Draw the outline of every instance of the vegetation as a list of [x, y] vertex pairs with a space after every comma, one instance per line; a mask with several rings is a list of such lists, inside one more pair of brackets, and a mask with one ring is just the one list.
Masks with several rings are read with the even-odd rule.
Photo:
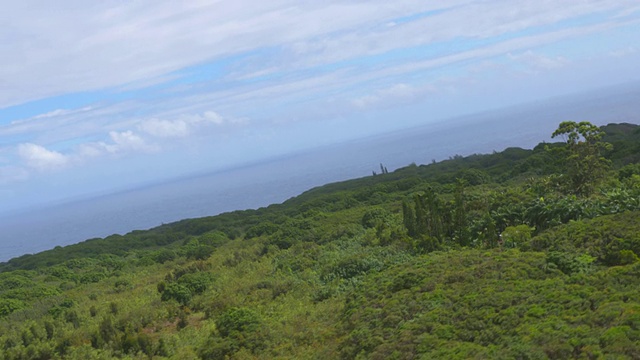
[[568, 188], [577, 194], [587, 196], [591, 194], [601, 179], [606, 175], [606, 171], [610, 162], [602, 156], [603, 151], [612, 150], [612, 145], [601, 140], [604, 135], [604, 131], [588, 122], [582, 122], [578, 123], [570, 121], [566, 121], [561, 123], [559, 127], [552, 135], [552, 137], [561, 136], [565, 136], [567, 142], [569, 154], [566, 160], [567, 167], [566, 172], [568, 180]]
[[381, 359], [640, 359], [640, 126], [616, 123], [599, 128], [587, 123], [564, 122], [553, 135], [566, 137], [565, 143], [541, 144], [530, 150], [511, 148], [489, 155], [456, 156], [443, 162], [418, 166], [413, 164], [389, 173], [381, 164], [381, 172], [374, 176], [318, 187], [278, 205], [164, 225], [147, 231], [136, 231], [24, 256], [0, 264], [0, 359], [270, 359], [274, 358]]

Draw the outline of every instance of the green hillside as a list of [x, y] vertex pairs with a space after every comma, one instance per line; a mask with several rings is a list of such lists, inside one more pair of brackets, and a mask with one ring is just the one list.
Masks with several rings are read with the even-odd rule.
[[238, 211], [205, 218], [184, 220], [145, 231], [135, 231], [12, 259], [0, 265], [0, 359], [533, 359], [640, 359], [640, 125], [612, 124], [599, 128], [590, 124], [564, 122], [554, 134], [560, 142], [539, 145], [532, 149], [509, 148], [493, 154], [458, 157], [427, 165], [414, 165], [368, 177], [317, 187], [283, 203], [255, 210]]

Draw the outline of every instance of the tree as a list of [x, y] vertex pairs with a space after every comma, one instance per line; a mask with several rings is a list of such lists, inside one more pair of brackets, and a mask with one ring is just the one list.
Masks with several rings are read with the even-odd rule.
[[403, 223], [406, 229], [409, 236], [412, 237], [417, 237], [417, 230], [416, 217], [415, 213], [414, 208], [409, 202], [405, 200], [402, 204], [403, 216]]
[[174, 283], [170, 283], [162, 287], [161, 301], [168, 301], [174, 299], [179, 303], [184, 306], [188, 305], [193, 295], [190, 289], [186, 286], [182, 284]]
[[261, 322], [259, 315], [249, 308], [239, 308], [235, 307], [228, 310], [219, 317], [216, 323], [218, 330], [221, 335], [226, 337], [236, 332], [243, 332], [256, 331], [258, 328]]
[[605, 132], [589, 122], [584, 121], [578, 123], [571, 121], [566, 121], [561, 123], [556, 131], [552, 134], [552, 138], [562, 136], [565, 140], [567, 149], [569, 154], [566, 163], [567, 177], [571, 192], [581, 196], [589, 196], [594, 190], [596, 186], [604, 176], [609, 167], [610, 162], [602, 156], [602, 152], [611, 149], [612, 145], [601, 140]]
[[443, 217], [444, 213], [444, 206], [442, 202], [435, 192], [430, 190], [424, 194], [418, 194], [414, 195], [414, 206], [407, 202], [403, 202], [403, 223], [409, 236], [415, 238], [419, 238], [426, 236], [436, 239], [438, 243], [443, 243], [445, 232], [445, 226]]
[[468, 228], [467, 215], [467, 211], [465, 201], [465, 196], [464, 192], [465, 186], [465, 180], [458, 179], [454, 193], [453, 214], [453, 231], [454, 237], [458, 244], [462, 246], [470, 246], [470, 236]]

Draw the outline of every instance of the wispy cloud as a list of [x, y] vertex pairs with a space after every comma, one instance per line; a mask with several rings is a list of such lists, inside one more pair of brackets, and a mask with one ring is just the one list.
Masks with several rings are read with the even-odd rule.
[[433, 93], [437, 90], [435, 87], [430, 85], [419, 88], [406, 84], [396, 84], [390, 87], [378, 90], [371, 94], [356, 98], [352, 102], [353, 105], [359, 108], [368, 108], [389, 105], [395, 105], [400, 102], [409, 102], [413, 101], [417, 98], [429, 93]]
[[622, 49], [619, 49], [609, 52], [609, 55], [615, 57], [623, 57], [634, 54], [638, 53], [639, 49], [634, 46], [629, 46]]
[[58, 152], [49, 150], [42, 146], [30, 143], [26, 143], [18, 145], [18, 153], [28, 166], [40, 171], [55, 170], [66, 166], [70, 163], [68, 157]]
[[556, 69], [565, 66], [571, 62], [565, 58], [560, 56], [556, 57], [548, 57], [538, 54], [537, 54], [530, 50], [528, 50], [522, 53], [514, 54], [509, 53], [508, 56], [511, 60], [524, 64], [529, 70], [536, 72], [544, 70]]
[[[339, 2], [327, 2], [322, 5], [289, 1], [261, 2], [254, 1], [186, 3], [174, 2], [139, 1], [129, 2], [87, 4], [68, 11], [56, 11], [57, 16], [51, 16], [53, 4], [43, 4], [37, 7], [28, 7], [21, 4], [7, 4], [4, 13], [14, 15], [7, 18], [7, 28], [14, 29], [12, 41], [4, 41], [3, 55], [0, 77], [19, 85], [0, 93], [0, 106], [72, 91], [82, 91], [120, 85], [137, 81], [146, 81], [203, 61], [251, 50], [258, 47], [273, 46], [335, 31], [344, 31], [384, 17], [389, 8], [378, 1], [362, 4], [343, 4]], [[393, 13], [399, 16], [424, 8], [415, 2], [400, 1]]]
[[152, 152], [157, 151], [160, 149], [153, 145], [149, 145], [144, 139], [130, 130], [126, 131], [120, 132], [113, 131], [108, 134], [112, 140], [112, 144], [105, 144], [104, 147], [109, 153], [116, 153], [130, 151], [135, 151]]
[[175, 121], [157, 119], [153, 118], [155, 119], [150, 119], [143, 122], [139, 125], [140, 130], [157, 137], [183, 137], [189, 135], [189, 124], [182, 120], [173, 120]]
[[205, 126], [209, 124], [222, 125], [225, 121], [220, 115], [213, 111], [205, 111], [205, 113], [193, 115], [185, 115], [178, 119], [174, 120], [167, 120], [154, 118], [143, 121], [139, 124], [139, 129], [153, 136], [164, 138], [173, 137], [184, 137], [190, 134], [195, 129], [201, 126]]
[[[463, 38], [485, 38], [542, 26], [594, 13], [617, 10], [622, 13], [628, 8], [637, 6], [636, 1], [584, 1], [559, 4], [555, 1], [519, 1], [517, 5], [494, 2], [449, 1], [445, 4], [434, 1], [400, 0], [390, 4], [381, 0], [353, 3], [330, 1], [319, 3], [285, 0], [265, 2], [260, 1], [216, 2], [160, 2], [148, 1], [89, 3], [60, 12], [59, 4], [43, 4], [34, 8], [16, 2], [5, 5], [6, 28], [12, 30], [3, 41], [0, 77], [12, 85], [0, 91], [0, 107], [46, 96], [150, 81], [191, 65], [264, 47], [281, 47], [298, 64], [325, 64], [398, 49]], [[393, 26], [386, 25], [397, 19], [430, 11], [441, 11], [433, 16], [425, 16]], [[51, 17], [53, 5], [58, 11]]]

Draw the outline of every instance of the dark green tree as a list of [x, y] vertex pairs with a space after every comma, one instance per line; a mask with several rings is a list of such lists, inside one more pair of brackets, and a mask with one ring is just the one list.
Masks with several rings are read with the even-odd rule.
[[179, 303], [184, 306], [188, 305], [193, 295], [190, 289], [186, 286], [182, 284], [174, 283], [170, 283], [163, 287], [161, 298], [162, 301], [168, 301], [174, 299]]
[[407, 231], [408, 235], [416, 239], [426, 236], [435, 239], [437, 243], [443, 243], [445, 234], [444, 207], [442, 202], [435, 192], [429, 191], [424, 194], [416, 194], [413, 199], [414, 203], [413, 207], [409, 202], [403, 202], [403, 223]]
[[566, 163], [566, 173], [570, 192], [574, 193], [581, 196], [588, 196], [593, 193], [597, 185], [604, 177], [611, 163], [601, 155], [603, 151], [612, 149], [612, 145], [603, 141], [602, 138], [605, 133], [598, 127], [590, 123], [585, 121], [577, 123], [572, 121], [565, 121], [560, 124], [557, 130], [552, 134], [552, 138], [562, 136], [565, 140], [568, 153], [568, 157]]
[[453, 232], [455, 241], [462, 246], [470, 246], [470, 236], [468, 228], [467, 213], [464, 189], [465, 191], [465, 180], [458, 179], [454, 193], [453, 214]]
[[414, 238], [417, 234], [416, 225], [416, 217], [414, 209], [409, 202], [405, 200], [402, 204], [403, 216], [403, 223], [406, 229], [409, 236]]
[[228, 336], [235, 332], [241, 332], [256, 331], [260, 324], [261, 320], [258, 314], [252, 310], [247, 308], [235, 308], [235, 307], [228, 310], [219, 317], [216, 323], [219, 333], [223, 336]]

